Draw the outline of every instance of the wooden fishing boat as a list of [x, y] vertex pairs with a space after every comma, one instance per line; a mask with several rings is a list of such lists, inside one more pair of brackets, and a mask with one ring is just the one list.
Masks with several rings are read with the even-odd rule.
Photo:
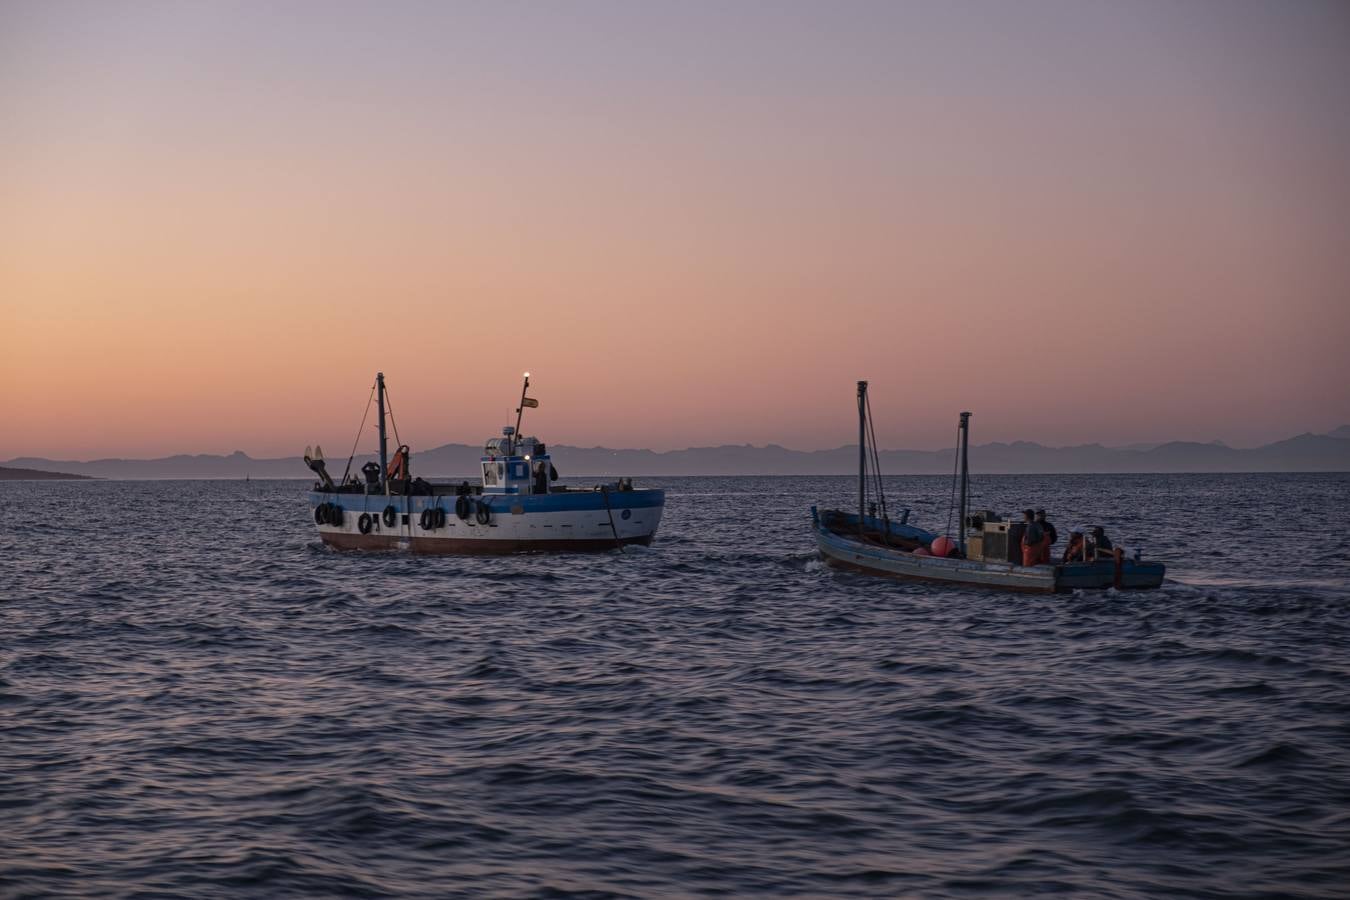
[[1100, 549], [1085, 540], [1080, 558], [1068, 562], [1020, 565], [1022, 525], [986, 511], [971, 516], [969, 509], [969, 412], [962, 412], [958, 431], [959, 493], [958, 535], [955, 540], [908, 523], [909, 510], [903, 510], [899, 521], [892, 521], [886, 508], [865, 380], [858, 384], [859, 434], [859, 479], [857, 511], [811, 509], [813, 528], [821, 556], [829, 565], [870, 574], [912, 580], [1030, 592], [1051, 593], [1085, 589], [1143, 589], [1160, 587], [1166, 574], [1163, 563], [1143, 560], [1137, 550], [1131, 559], [1122, 548]]
[[321, 450], [305, 450], [305, 463], [320, 478], [307, 497], [320, 538], [326, 545], [343, 550], [398, 550], [434, 554], [500, 554], [504, 553], [602, 551], [633, 544], [648, 545], [653, 540], [663, 512], [664, 491], [635, 489], [629, 477], [587, 488], [557, 485], [558, 473], [543, 441], [519, 434], [523, 410], [539, 406], [536, 400], [527, 396], [530, 374], [526, 373], [515, 425], [504, 427], [502, 437], [486, 441], [476, 482], [433, 482], [412, 476], [410, 447], [400, 444], [390, 462], [386, 430], [386, 394], [384, 375], [379, 373], [371, 396], [378, 406], [379, 458], [362, 465], [359, 476], [351, 473], [353, 454], [341, 479], [335, 481], [328, 472]]

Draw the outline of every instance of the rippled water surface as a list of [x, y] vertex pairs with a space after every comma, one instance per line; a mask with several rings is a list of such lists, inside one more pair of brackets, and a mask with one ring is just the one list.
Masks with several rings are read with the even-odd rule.
[[[816, 560], [807, 522], [811, 502], [844, 502], [853, 486], [847, 478], [644, 479], [669, 491], [664, 524], [654, 547], [595, 555], [481, 559], [335, 554], [318, 544], [299, 482], [0, 482], [0, 895], [273, 896], [975, 896], [1059, 892], [1078, 897], [1347, 897], [1350, 860], [1350, 475], [1228, 476], [1001, 477], [977, 480], [977, 507], [1047, 506], [1061, 525], [1102, 520], [1121, 541], [1170, 562], [1169, 582], [1161, 592], [1032, 597], [905, 584], [834, 573]], [[920, 525], [945, 523], [950, 483], [942, 478], [894, 478], [889, 492], [911, 502]]]

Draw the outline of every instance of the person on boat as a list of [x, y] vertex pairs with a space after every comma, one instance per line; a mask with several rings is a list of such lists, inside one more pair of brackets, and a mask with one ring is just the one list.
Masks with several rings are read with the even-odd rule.
[[1106, 535], [1102, 526], [1094, 526], [1091, 530], [1091, 544], [1093, 548], [1092, 557], [1094, 559], [1101, 555], [1108, 555], [1114, 550], [1114, 546], [1110, 539]]
[[533, 479], [534, 483], [533, 490], [535, 494], [547, 494], [549, 490], [548, 473], [545, 467], [545, 462], [541, 460], [536, 460], [533, 465]]
[[1044, 528], [1036, 521], [1034, 509], [1025, 509], [1024, 514], [1024, 529], [1022, 539], [1022, 565], [1028, 567], [1036, 565], [1041, 562], [1041, 558], [1045, 548], [1046, 535]]
[[1063, 553], [1062, 560], [1063, 563], [1080, 562], [1084, 560], [1085, 543], [1082, 529], [1076, 529], [1071, 532], [1066, 548]]
[[1051, 560], [1051, 548], [1057, 541], [1057, 530], [1054, 525], [1047, 520], [1045, 509], [1037, 509], [1035, 513], [1035, 520], [1042, 528], [1046, 537], [1040, 562], [1048, 565]]

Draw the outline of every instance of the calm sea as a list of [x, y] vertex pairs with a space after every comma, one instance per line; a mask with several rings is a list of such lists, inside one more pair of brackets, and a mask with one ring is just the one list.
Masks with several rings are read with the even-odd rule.
[[[1061, 527], [1101, 521], [1120, 542], [1169, 562], [1169, 582], [1161, 592], [1031, 597], [904, 584], [830, 572], [815, 559], [807, 507], [849, 500], [849, 478], [700, 478], [639, 480], [669, 491], [664, 523], [653, 547], [599, 555], [484, 559], [334, 554], [318, 544], [299, 482], [0, 482], [0, 895], [182, 897], [1002, 896], [1050, 892], [1089, 897], [1347, 897], [1350, 886], [1350, 479], [1347, 475], [979, 477], [976, 507], [1046, 506]], [[894, 478], [888, 492], [926, 526], [946, 523], [950, 483], [944, 478]]]

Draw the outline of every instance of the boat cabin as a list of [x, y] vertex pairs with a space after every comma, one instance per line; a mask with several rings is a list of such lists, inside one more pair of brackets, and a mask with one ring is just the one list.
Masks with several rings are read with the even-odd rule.
[[488, 439], [480, 461], [482, 474], [482, 493], [487, 494], [549, 494], [551, 482], [558, 478], [544, 443], [533, 436], [516, 437], [514, 427], [503, 427], [503, 437]]

